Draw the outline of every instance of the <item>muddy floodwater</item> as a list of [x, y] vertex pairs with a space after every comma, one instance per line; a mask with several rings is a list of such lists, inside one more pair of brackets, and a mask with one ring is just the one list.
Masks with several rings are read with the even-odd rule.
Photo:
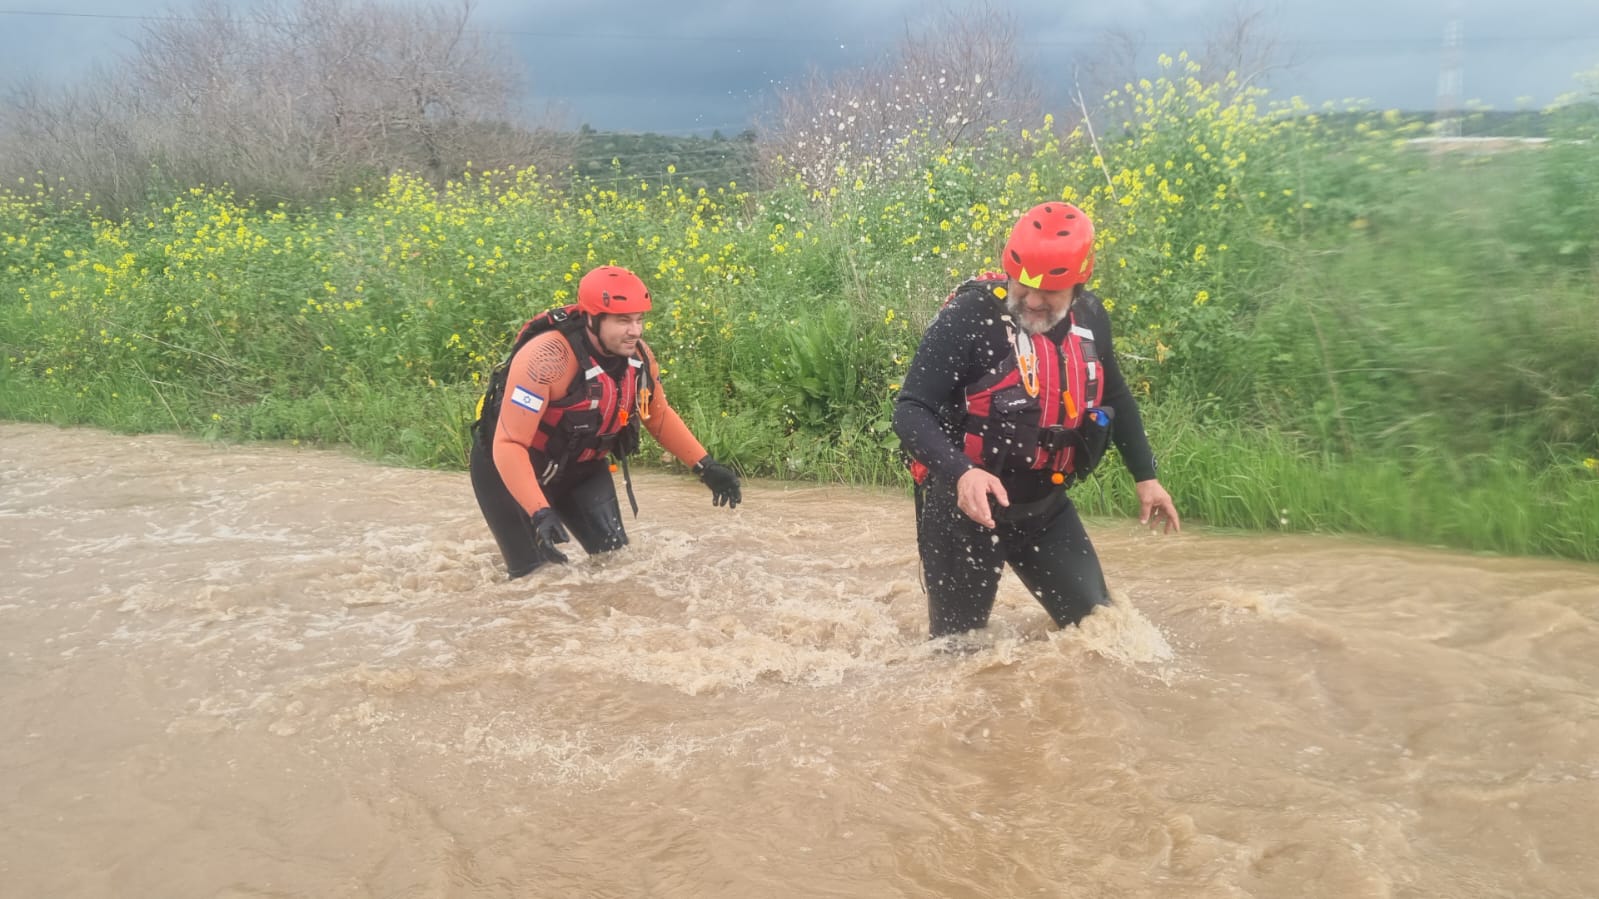
[[1346, 538], [1144, 533], [1132, 521], [1090, 521], [1117, 604], [1062, 632], [1007, 574], [986, 640], [966, 654], [930, 648], [906, 494], [750, 482], [738, 510], [717, 509], [694, 478], [656, 470], [634, 475], [640, 509], [628, 549], [507, 583], [464, 473], [387, 468], [328, 451], [0, 423], [0, 894], [9, 897], [1309, 897], [1599, 897], [1599, 565], [1476, 556]]

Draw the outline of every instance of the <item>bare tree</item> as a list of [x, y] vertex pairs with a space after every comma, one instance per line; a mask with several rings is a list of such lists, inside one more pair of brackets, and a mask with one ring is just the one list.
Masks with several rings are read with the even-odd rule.
[[87, 87], [51, 87], [32, 80], [14, 85], [0, 101], [0, 160], [5, 160], [0, 175], [7, 186], [15, 186], [19, 177], [31, 182], [43, 175], [53, 184], [59, 179], [79, 191], [93, 191], [117, 200], [136, 188], [137, 177], [148, 163], [133, 131], [132, 97], [121, 85], [101, 70]]
[[1020, 30], [1016, 16], [992, 0], [957, 9], [945, 6], [927, 27], [917, 31], [908, 28], [893, 54], [880, 64], [834, 74], [814, 73], [778, 91], [762, 129], [761, 159], [766, 166], [799, 172], [809, 185], [829, 185], [840, 165], [849, 170], [880, 163], [911, 141], [933, 148], [962, 142], [996, 124], [1032, 124], [1038, 108], [1038, 86], [1016, 52]]
[[1096, 107], [1108, 94], [1140, 79], [1142, 66], [1153, 60], [1153, 53], [1146, 52], [1146, 42], [1142, 34], [1121, 28], [1107, 30], [1099, 38], [1093, 48], [1073, 65], [1073, 86], [1074, 101], [1085, 102], [1089, 108]]
[[126, 63], [91, 85], [48, 96], [36, 89], [16, 94], [0, 110], [0, 157], [64, 173], [85, 187], [128, 194], [131, 181], [140, 187], [230, 183], [239, 192], [268, 199], [314, 200], [358, 182], [399, 170], [419, 172], [438, 184], [461, 173], [469, 160], [477, 168], [504, 166], [560, 167], [570, 160], [570, 141], [551, 128], [513, 122], [521, 76], [502, 48], [468, 27], [474, 1], [402, 7], [371, 0], [262, 0], [243, 13], [218, 0], [199, 0], [189, 11], [148, 24]]
[[1240, 90], [1263, 86], [1272, 74], [1294, 66], [1293, 50], [1271, 29], [1272, 14], [1263, 7], [1239, 1], [1204, 31], [1201, 48], [1151, 47], [1143, 34], [1117, 28], [1102, 33], [1093, 49], [1076, 62], [1073, 69], [1073, 100], [1090, 112], [1097, 110], [1110, 93], [1159, 74], [1155, 65], [1160, 53], [1175, 55], [1180, 51], [1195, 49], [1194, 62], [1200, 67], [1196, 77], [1203, 83], [1221, 83], [1234, 74]]
[[1222, 80], [1230, 73], [1235, 73], [1241, 89], [1264, 86], [1271, 73], [1294, 66], [1293, 52], [1271, 28], [1271, 15], [1263, 8], [1241, 2], [1234, 6], [1207, 32], [1203, 52], [1198, 58], [1203, 79], [1214, 81]]

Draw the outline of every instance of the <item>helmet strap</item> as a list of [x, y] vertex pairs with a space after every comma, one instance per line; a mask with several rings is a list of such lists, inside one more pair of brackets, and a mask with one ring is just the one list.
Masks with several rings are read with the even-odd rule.
[[602, 319], [611, 313], [584, 313], [586, 319], [584, 329], [590, 345], [595, 353], [602, 358], [615, 358], [614, 354], [610, 353], [603, 343], [600, 336], [600, 327]]

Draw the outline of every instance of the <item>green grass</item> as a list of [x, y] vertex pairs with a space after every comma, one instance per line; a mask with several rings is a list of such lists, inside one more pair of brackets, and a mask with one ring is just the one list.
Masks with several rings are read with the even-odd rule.
[[[1018, 210], [1066, 194], [1093, 210], [1103, 235], [1096, 288], [1113, 303], [1118, 350], [1162, 461], [1161, 477], [1189, 521], [1249, 529], [1359, 533], [1479, 550], [1599, 560], [1599, 255], [1588, 217], [1599, 205], [1599, 143], [1481, 158], [1430, 157], [1400, 149], [1399, 136], [1343, 119], [1331, 130], [1234, 106], [1223, 116], [1210, 93], [1144, 105], [1123, 139], [1102, 141], [1103, 170], [1082, 141], [1043, 130], [1012, 143], [990, 135], [971, 148], [905, 146], [889, 177], [862, 171], [852, 190], [784, 183], [754, 194], [678, 182], [555, 184], [504, 172], [479, 175], [441, 193], [399, 177], [380, 195], [354, 195], [327, 209], [289, 215], [199, 188], [134, 222], [100, 220], [56, 194], [0, 195], [0, 417], [231, 439], [346, 445], [387, 463], [461, 468], [480, 379], [498, 362], [521, 319], [571, 298], [572, 276], [609, 260], [638, 270], [657, 297], [646, 337], [662, 363], [668, 396], [710, 451], [755, 476], [876, 485], [908, 484], [889, 422], [895, 394], [926, 323], [959, 279], [987, 268]], [[1089, 513], [1131, 513], [1132, 487], [1114, 463], [1077, 493]]]

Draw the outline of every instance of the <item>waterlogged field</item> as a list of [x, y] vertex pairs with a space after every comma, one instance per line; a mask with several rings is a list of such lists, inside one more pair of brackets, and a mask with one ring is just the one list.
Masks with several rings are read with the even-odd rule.
[[[149, 211], [108, 218], [48, 183], [14, 185], [0, 200], [0, 417], [216, 436], [351, 444], [385, 459], [423, 466], [462, 466], [479, 386], [525, 317], [572, 299], [577, 277], [609, 261], [638, 270], [657, 298], [646, 336], [660, 358], [670, 397], [711, 451], [754, 475], [883, 484], [905, 480], [889, 421], [896, 388], [927, 321], [956, 282], [989, 268], [1018, 212], [1049, 198], [1079, 203], [1099, 225], [1095, 288], [1111, 308], [1124, 367], [1144, 401], [1164, 480], [1189, 518], [1227, 527], [1358, 531], [1470, 548], [1599, 559], [1599, 184], [1589, 116], [1543, 148], [1488, 156], [1429, 154], [1406, 145], [1423, 127], [1394, 114], [1325, 115], [1203, 73], [1183, 57], [1163, 60], [1166, 76], [1118, 90], [1090, 120], [984, 133], [953, 147], [910, 134], [880, 154], [841, 153], [834, 168], [757, 184], [688, 189], [670, 169], [663, 180], [574, 181], [531, 170], [475, 172], [440, 189], [404, 173], [312, 209], [265, 208], [219, 187], [197, 186]], [[1109, 472], [1081, 494], [1091, 511], [1125, 511], [1132, 492], [1125, 476]]]

